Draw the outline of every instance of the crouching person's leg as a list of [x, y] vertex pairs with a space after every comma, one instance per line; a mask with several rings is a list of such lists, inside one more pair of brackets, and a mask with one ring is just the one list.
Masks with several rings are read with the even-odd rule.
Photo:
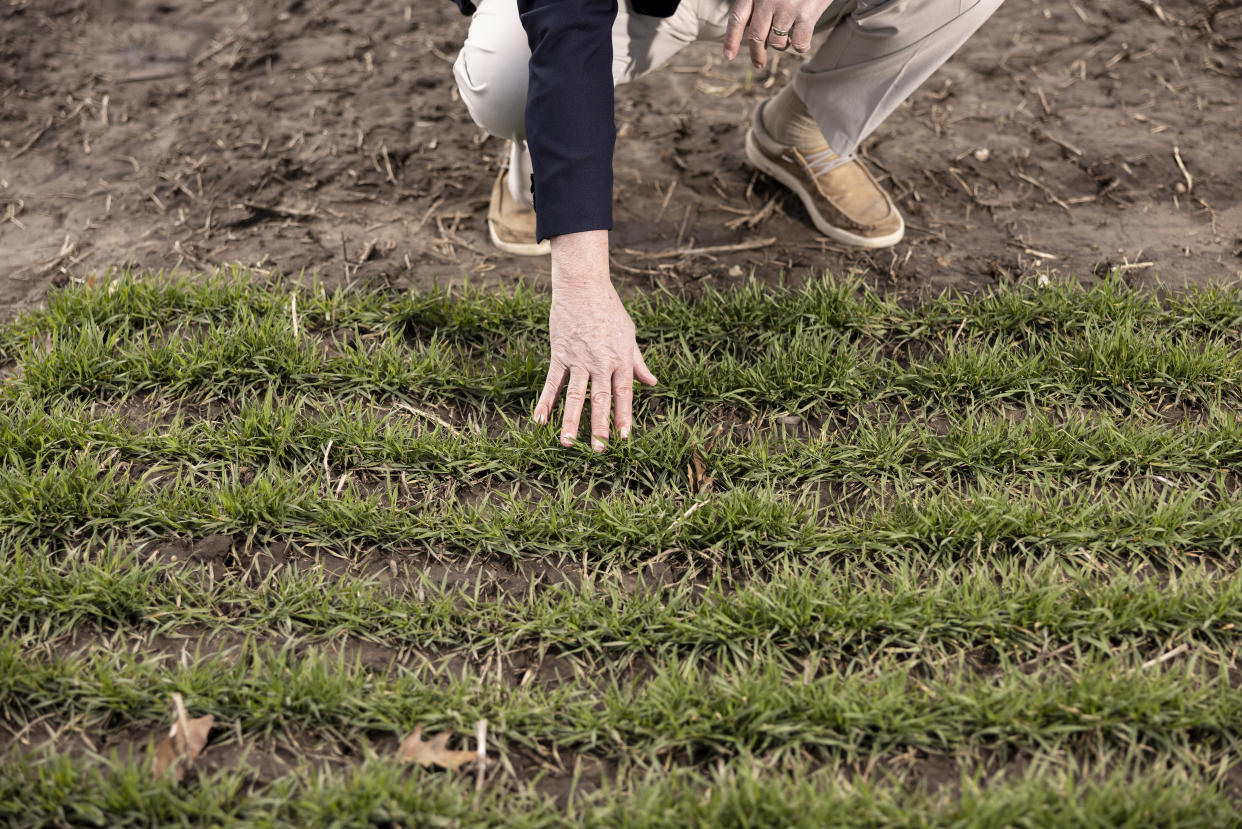
[[891, 199], [853, 154], [860, 143], [882, 122], [989, 18], [1003, 0], [842, 0], [833, 4], [822, 22], [831, 29], [821, 48], [799, 69], [792, 84], [757, 108], [747, 140], [747, 159], [776, 178], [800, 196], [817, 228], [830, 238], [846, 244], [870, 248], [894, 245], [904, 236], [904, 222]]
[[531, 188], [532, 165], [525, 143], [525, 111], [530, 53], [526, 33], [519, 18], [516, 0], [482, 0], [472, 18], [467, 38], [454, 65], [454, 73], [461, 97], [475, 123], [486, 132], [510, 140], [509, 163], [494, 183], [489, 208], [488, 223], [491, 240], [500, 250], [519, 255], [547, 255], [550, 251], [549, 241], [537, 242]]

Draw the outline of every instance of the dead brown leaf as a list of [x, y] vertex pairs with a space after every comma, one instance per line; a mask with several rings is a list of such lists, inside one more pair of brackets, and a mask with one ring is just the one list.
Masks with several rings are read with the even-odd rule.
[[210, 715], [193, 719], [188, 718], [182, 697], [179, 693], [173, 693], [172, 698], [176, 713], [176, 717], [166, 737], [153, 750], [153, 776], [158, 779], [171, 769], [175, 780], [180, 782], [195, 760], [206, 746], [210, 730], [214, 723], [214, 716]]
[[452, 734], [450, 730], [443, 731], [426, 741], [422, 739], [422, 725], [415, 727], [412, 733], [405, 738], [398, 749], [398, 756], [402, 762], [416, 762], [425, 767], [434, 765], [449, 769], [457, 769], [466, 764], [477, 760], [479, 756], [475, 751], [453, 750], [447, 748], [447, 742]]
[[706, 465], [696, 445], [692, 450], [692, 460], [687, 466], [687, 472], [689, 483], [689, 491], [692, 496], [709, 490], [714, 480], [706, 474]]
[[701, 452], [697, 442], [692, 444], [692, 454], [691, 461], [687, 466], [690, 494], [693, 496], [710, 491], [714, 479], [707, 475], [707, 467], [705, 457], [712, 449], [717, 439], [723, 433], [724, 427], [720, 424], [705, 444]]

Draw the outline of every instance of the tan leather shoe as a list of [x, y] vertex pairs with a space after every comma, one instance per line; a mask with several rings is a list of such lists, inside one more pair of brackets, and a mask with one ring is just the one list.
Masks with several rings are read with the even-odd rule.
[[507, 170], [502, 170], [495, 182], [491, 196], [488, 214], [489, 235], [493, 244], [502, 251], [515, 255], [534, 256], [550, 254], [550, 240], [537, 241], [536, 236], [536, 220], [535, 211], [517, 202], [510, 193], [507, 184]]
[[817, 229], [827, 237], [843, 244], [866, 248], [880, 248], [894, 245], [904, 237], [904, 222], [892, 200], [857, 158], [827, 170], [837, 157], [826, 144], [822, 149], [804, 152], [794, 147], [776, 142], [763, 126], [761, 113], [766, 101], [755, 110], [745, 144], [747, 159], [753, 166], [776, 179], [800, 197]]

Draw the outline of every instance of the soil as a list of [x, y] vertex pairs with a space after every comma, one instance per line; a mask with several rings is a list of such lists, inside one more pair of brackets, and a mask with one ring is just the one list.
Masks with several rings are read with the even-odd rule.
[[[0, 306], [10, 311], [40, 301], [48, 288], [120, 264], [197, 270], [234, 262], [287, 273], [316, 272], [330, 284], [501, 283], [547, 275], [547, 258], [513, 258], [491, 248], [486, 235], [486, 204], [505, 147], [476, 128], [456, 94], [450, 66], [469, 25], [448, 0], [286, 0], [266, 4], [248, 0], [10, 0], [0, 10]], [[1103, 266], [1120, 266], [1138, 283], [1199, 284], [1242, 277], [1242, 145], [1234, 137], [1242, 116], [1242, 6], [1235, 0], [1100, 0], [1090, 3], [1012, 0], [872, 137], [864, 152], [908, 218], [908, 239], [891, 250], [867, 254], [835, 247], [815, 232], [798, 200], [745, 165], [741, 142], [751, 108], [789, 79], [799, 59], [784, 54], [762, 73], [722, 61], [717, 44], [692, 45], [654, 74], [621, 90], [617, 100], [615, 276], [630, 289], [730, 284], [754, 272], [763, 280], [795, 279], [819, 270], [865, 270], [874, 284], [901, 292], [975, 287], [1052, 270], [1090, 279]], [[674, 250], [750, 244], [749, 249], [679, 255]]]

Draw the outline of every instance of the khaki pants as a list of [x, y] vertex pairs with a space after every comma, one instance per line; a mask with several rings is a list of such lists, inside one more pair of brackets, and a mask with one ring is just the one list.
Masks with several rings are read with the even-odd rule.
[[[817, 25], [817, 31], [829, 31], [826, 39], [794, 75], [794, 85], [834, 152], [845, 158], [992, 15], [1004, 0], [834, 0]], [[529, 45], [514, 0], [481, 0], [453, 69], [460, 93], [474, 121], [487, 132], [514, 141], [509, 183], [529, 182], [532, 165], [525, 147], [524, 115], [528, 80]], [[657, 69], [685, 46], [698, 41], [723, 41], [730, 0], [683, 0], [672, 18], [656, 18], [633, 13], [626, 0], [621, 0], [613, 31], [613, 79], [618, 86]], [[530, 205], [530, 190], [512, 185], [513, 197]], [[737, 60], [747, 60], [745, 41]]]

